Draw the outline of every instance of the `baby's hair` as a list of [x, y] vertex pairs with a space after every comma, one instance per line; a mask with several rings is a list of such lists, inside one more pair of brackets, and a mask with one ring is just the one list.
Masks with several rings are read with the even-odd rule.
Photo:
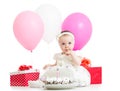
[[61, 33], [68, 32], [72, 33], [68, 30], [63, 30], [65, 31], [61, 31]]

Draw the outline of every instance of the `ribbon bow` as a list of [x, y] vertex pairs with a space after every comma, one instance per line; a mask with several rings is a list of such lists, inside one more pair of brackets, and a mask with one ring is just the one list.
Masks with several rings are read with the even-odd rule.
[[91, 66], [91, 61], [89, 59], [85, 58], [82, 59], [84, 60], [82, 60], [80, 65], [86, 68]]
[[32, 69], [32, 66], [30, 65], [20, 65], [18, 70], [21, 71]]

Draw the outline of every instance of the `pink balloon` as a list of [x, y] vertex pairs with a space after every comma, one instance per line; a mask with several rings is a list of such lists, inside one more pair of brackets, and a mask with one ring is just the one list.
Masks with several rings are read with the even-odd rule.
[[73, 33], [75, 37], [75, 41], [74, 50], [79, 50], [83, 48], [89, 40], [91, 36], [92, 32], [92, 25], [88, 17], [85, 15], [81, 13], [74, 13], [70, 15], [64, 20], [64, 21], [62, 25], [62, 31], [68, 30], [69, 31]]
[[43, 23], [39, 15], [38, 14], [31, 11], [25, 11], [21, 13], [16, 17], [16, 18], [13, 25], [13, 31], [16, 38], [21, 45], [25, 48], [31, 51], [35, 48], [40, 41], [43, 35], [44, 30]]

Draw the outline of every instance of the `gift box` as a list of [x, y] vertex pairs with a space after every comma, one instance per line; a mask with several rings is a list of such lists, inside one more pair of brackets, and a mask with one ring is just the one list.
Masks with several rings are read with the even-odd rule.
[[31, 81], [39, 79], [39, 74], [40, 74], [39, 70], [35, 69], [36, 70], [31, 69], [33, 70], [26, 70], [22, 71], [12, 72], [10, 74], [10, 86], [28, 86], [28, 81]]
[[101, 84], [102, 82], [102, 67], [87, 67], [86, 69], [90, 72], [91, 78], [91, 84]]

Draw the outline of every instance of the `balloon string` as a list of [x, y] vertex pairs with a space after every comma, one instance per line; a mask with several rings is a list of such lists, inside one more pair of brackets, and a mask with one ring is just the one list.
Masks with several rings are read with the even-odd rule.
[[48, 44], [48, 56], [49, 60], [48, 58], [50, 64], [50, 59], [51, 61], [50, 57], [51, 59], [50, 54], [51, 54], [50, 51], [50, 44]]
[[30, 62], [32, 66], [33, 64], [33, 51], [31, 50], [30, 54], [30, 58], [31, 62]]

